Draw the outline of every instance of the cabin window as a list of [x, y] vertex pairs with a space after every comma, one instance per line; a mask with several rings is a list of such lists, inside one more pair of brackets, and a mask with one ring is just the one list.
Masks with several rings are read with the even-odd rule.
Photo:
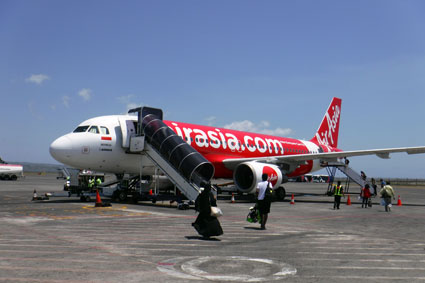
[[110, 134], [108, 128], [104, 127], [105, 126], [100, 126], [100, 128], [101, 134], [105, 135], [109, 135]]
[[99, 130], [97, 126], [91, 126], [88, 132], [92, 133], [99, 134]]
[[89, 127], [90, 126], [79, 126], [72, 132], [75, 133], [86, 132]]

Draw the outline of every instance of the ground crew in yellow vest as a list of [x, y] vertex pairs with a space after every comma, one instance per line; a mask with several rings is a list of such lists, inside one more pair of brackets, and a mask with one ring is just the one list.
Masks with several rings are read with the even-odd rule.
[[95, 182], [94, 178], [90, 178], [88, 182], [88, 188], [92, 188], [95, 184]]
[[96, 178], [95, 186], [97, 189], [98, 185], [99, 187], [102, 182], [100, 178], [98, 178], [100, 177]]
[[334, 192], [334, 210], [336, 209], [340, 209], [340, 207], [341, 197], [344, 196], [343, 187], [340, 182], [339, 180], [336, 186], [335, 185], [333, 190]]

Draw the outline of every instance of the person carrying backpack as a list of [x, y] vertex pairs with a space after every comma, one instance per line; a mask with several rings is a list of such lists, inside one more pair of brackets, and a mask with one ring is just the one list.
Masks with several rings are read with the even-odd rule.
[[262, 177], [262, 181], [257, 184], [258, 202], [258, 208], [260, 213], [261, 219], [261, 230], [266, 230], [265, 226], [268, 218], [268, 214], [270, 213], [271, 201], [272, 186], [271, 185], [269, 181], [268, 183], [268, 175], [263, 173]]
[[395, 195], [394, 190], [391, 185], [390, 187], [390, 183], [391, 182], [387, 181], [385, 186], [381, 189], [380, 194], [385, 206], [385, 211], [387, 212], [391, 211], [391, 205], [392, 207], [391, 200], [392, 199], [396, 200], [395, 199]]

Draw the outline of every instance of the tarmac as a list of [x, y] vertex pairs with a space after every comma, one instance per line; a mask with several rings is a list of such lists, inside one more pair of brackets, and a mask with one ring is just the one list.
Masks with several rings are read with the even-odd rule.
[[[425, 188], [415, 187], [406, 188], [394, 187], [396, 194], [401, 196], [402, 206], [397, 206], [397, 198], [390, 213], [386, 213], [376, 197], [372, 208], [362, 209], [356, 194], [350, 195], [351, 205], [346, 204], [348, 198], [342, 199], [341, 210], [333, 210], [333, 198], [324, 195], [328, 184], [296, 183], [285, 184], [289, 197], [283, 202], [273, 202], [266, 230], [259, 230], [259, 224], [245, 221], [249, 208], [253, 203], [235, 196], [237, 202], [231, 203], [229, 195], [219, 197], [218, 204], [224, 214], [220, 219], [225, 234], [208, 240], [202, 239], [191, 226], [197, 215], [194, 209], [180, 210], [167, 202], [130, 204], [112, 203], [112, 207], [94, 207], [94, 202], [82, 203], [76, 198], [57, 198], [46, 201], [31, 201], [35, 189], [40, 196], [46, 192], [62, 191], [63, 180], [58, 180], [52, 175], [40, 176], [28, 176], [17, 181], [0, 181], [0, 282], [389, 282], [425, 282]], [[290, 197], [294, 192], [295, 204], [290, 205]], [[351, 190], [354, 194], [357, 189], [353, 184]]]

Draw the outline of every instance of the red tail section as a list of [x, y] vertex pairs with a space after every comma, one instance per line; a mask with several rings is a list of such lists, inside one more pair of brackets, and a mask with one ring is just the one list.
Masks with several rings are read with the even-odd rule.
[[326, 146], [330, 146], [331, 147], [336, 148], [338, 144], [338, 140], [339, 126], [341, 110], [341, 105], [342, 99], [334, 97], [323, 119], [315, 136], [311, 140], [312, 142]]

